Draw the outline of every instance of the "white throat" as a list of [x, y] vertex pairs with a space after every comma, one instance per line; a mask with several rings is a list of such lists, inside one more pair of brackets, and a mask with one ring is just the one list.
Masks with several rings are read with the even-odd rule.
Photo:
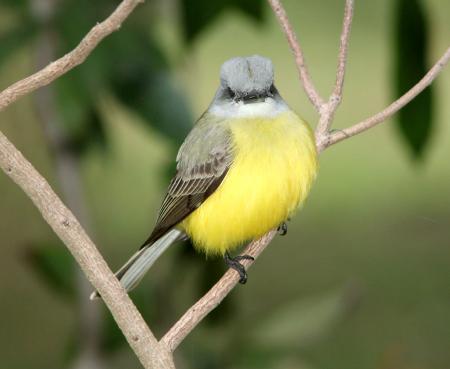
[[242, 100], [237, 102], [233, 101], [224, 103], [218, 103], [214, 102], [208, 109], [210, 113], [218, 117], [227, 118], [241, 118], [264, 117], [274, 117], [290, 109], [284, 102], [268, 97], [265, 101], [249, 103], [245, 104]]

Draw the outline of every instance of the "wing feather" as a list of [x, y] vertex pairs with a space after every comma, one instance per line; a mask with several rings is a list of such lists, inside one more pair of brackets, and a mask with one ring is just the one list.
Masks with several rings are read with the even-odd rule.
[[208, 114], [204, 114], [186, 139], [181, 147], [177, 157], [177, 171], [170, 183], [165, 197], [161, 206], [155, 227], [150, 236], [142, 246], [149, 245], [179, 223], [201, 205], [219, 186], [226, 174], [232, 162], [233, 152], [228, 126], [222, 121], [214, 121]]

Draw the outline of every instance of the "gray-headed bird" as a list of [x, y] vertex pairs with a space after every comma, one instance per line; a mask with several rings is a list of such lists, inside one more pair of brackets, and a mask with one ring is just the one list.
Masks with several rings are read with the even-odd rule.
[[228, 253], [244, 243], [259, 237], [284, 223], [306, 198], [317, 172], [317, 156], [313, 134], [308, 125], [291, 110], [281, 97], [274, 85], [274, 73], [270, 59], [255, 55], [248, 57], [239, 57], [228, 60], [221, 67], [219, 87], [212, 102], [204, 114], [200, 117], [180, 148], [177, 157], [177, 170], [169, 186], [152, 233], [140, 249], [116, 274], [126, 290], [132, 290], [158, 257], [175, 241], [189, 237], [196, 249], [210, 255], [223, 255], [228, 265], [238, 271], [241, 283], [245, 283], [247, 276], [241, 260], [250, 257], [245, 255], [232, 258]]

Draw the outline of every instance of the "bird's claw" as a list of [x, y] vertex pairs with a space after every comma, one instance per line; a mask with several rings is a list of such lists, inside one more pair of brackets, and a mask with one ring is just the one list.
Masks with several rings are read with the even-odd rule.
[[239, 262], [242, 260], [254, 260], [254, 257], [253, 257], [249, 255], [240, 255], [233, 257], [231, 257], [227, 252], [225, 255], [225, 261], [228, 266], [238, 272], [240, 278], [239, 281], [240, 284], [244, 284], [246, 283], [248, 278], [247, 273], [244, 266]]
[[282, 236], [286, 235], [288, 230], [288, 227], [286, 222], [282, 222], [284, 223], [281, 223], [277, 229], [278, 234]]

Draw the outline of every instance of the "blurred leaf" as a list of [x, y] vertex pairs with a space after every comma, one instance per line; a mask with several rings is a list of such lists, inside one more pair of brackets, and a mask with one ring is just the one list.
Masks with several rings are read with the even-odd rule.
[[222, 14], [226, 9], [236, 9], [256, 21], [261, 22], [263, 21], [265, 2], [264, 0], [217, 0], [213, 1], [207, 0], [181, 0], [181, 13], [185, 38], [188, 43], [190, 43]]
[[35, 24], [31, 22], [27, 22], [23, 21], [18, 24], [18, 26], [1, 35], [0, 38], [0, 65], [5, 62], [10, 55], [16, 50], [21, 47], [34, 36], [36, 35], [36, 28]]
[[97, 111], [95, 107], [91, 107], [91, 110], [87, 112], [85, 119], [85, 128], [79, 135], [74, 137], [71, 141], [71, 147], [77, 154], [81, 155], [93, 146], [99, 147], [105, 150], [108, 147], [105, 129], [100, 115]]
[[31, 247], [27, 255], [29, 263], [36, 274], [40, 276], [43, 281], [57, 294], [72, 298], [75, 296], [75, 287], [76, 271], [74, 262], [72, 257], [66, 249], [61, 244], [56, 244], [54, 245], [39, 245]]
[[354, 305], [358, 294], [354, 287], [350, 287], [346, 289], [341, 289], [313, 298], [296, 300], [285, 305], [276, 310], [251, 331], [251, 342], [273, 349], [284, 349], [295, 348], [308, 345], [320, 339], [330, 333], [335, 324], [343, 318]]
[[[58, 109], [64, 125], [65, 132], [68, 137], [68, 145], [73, 151], [80, 155], [86, 152], [91, 146], [96, 145], [104, 149], [107, 147], [107, 140], [101, 117], [97, 110], [97, 104], [98, 98], [107, 87], [109, 69], [108, 66], [113, 58], [105, 49], [105, 43], [102, 43], [90, 56], [82, 66], [73, 70], [55, 81], [56, 94], [58, 102]], [[62, 55], [75, 46], [85, 34], [98, 20], [107, 16], [113, 5], [110, 1], [99, 0], [94, 3], [84, 0], [67, 0], [57, 10], [53, 23], [58, 35], [58, 54]], [[67, 19], [72, 19], [68, 23]]]
[[[428, 69], [426, 63], [428, 48], [428, 35], [429, 25], [425, 16], [424, 9], [419, 0], [397, 0], [395, 22], [395, 62], [394, 66], [396, 95], [399, 96], [407, 91], [425, 75]], [[398, 112], [397, 125], [401, 135], [415, 158], [421, 158], [428, 143], [433, 129], [433, 85], [431, 85], [410, 103]]]
[[[122, 88], [115, 90], [120, 92], [119, 97], [126, 105], [139, 113], [156, 128], [177, 143], [181, 143], [192, 126], [191, 114], [184, 99], [182, 94], [176, 89], [167, 72], [158, 72], [154, 73], [147, 71], [145, 75], [141, 75], [141, 81], [134, 85], [131, 79], [127, 80], [123, 79], [121, 84]], [[135, 95], [130, 91], [135, 88]]]
[[122, 333], [114, 319], [109, 311], [104, 312], [105, 319], [104, 317], [104, 322], [102, 326], [102, 339], [101, 346], [102, 350], [106, 353], [114, 352], [127, 343]]
[[192, 117], [186, 101], [182, 93], [175, 86], [169, 74], [165, 59], [160, 52], [154, 41], [138, 31], [121, 33], [120, 39], [116, 41], [116, 46], [121, 46], [121, 50], [115, 53], [114, 62], [110, 64], [112, 69], [111, 76], [113, 90], [121, 102], [138, 113], [154, 127], [167, 136], [174, 140], [177, 144], [181, 143], [192, 126]]
[[17, 8], [28, 8], [29, 5], [27, 0], [2, 0], [2, 4], [0, 5], [4, 5]]
[[79, 155], [83, 154], [91, 147], [95, 145], [103, 149], [107, 149], [107, 141], [105, 128], [102, 122], [102, 118], [97, 110], [96, 101], [95, 97], [91, 96], [90, 91], [82, 87], [82, 79], [75, 73], [72, 75], [68, 75], [58, 79], [55, 83], [58, 112], [62, 119], [65, 132], [68, 137], [67, 145], [74, 152]]
[[[133, 23], [128, 22], [126, 27], [105, 40], [100, 47], [94, 51], [81, 68], [71, 72], [71, 76], [63, 77], [58, 85], [61, 109], [68, 130], [80, 149], [85, 144], [89, 145], [98, 141], [94, 139], [89, 141], [84, 140], [93, 133], [99, 133], [95, 138], [106, 139], [101, 130], [94, 130], [103, 126], [91, 123], [97, 120], [89, 121], [89, 114], [95, 111], [95, 105], [99, 95], [112, 89], [114, 94], [125, 106], [141, 115], [145, 121], [179, 144], [192, 126], [192, 118], [184, 96], [174, 85], [170, 76], [168, 63], [156, 42], [150, 37], [148, 25], [145, 19], [133, 18]], [[58, 29], [60, 29], [61, 53], [75, 43], [94, 21], [91, 13], [87, 16], [77, 2], [69, 1], [65, 9], [58, 14]], [[95, 5], [94, 14], [102, 14], [110, 5], [107, 1]], [[65, 21], [69, 13], [72, 22]]]
[[59, 112], [64, 122], [64, 127], [69, 135], [77, 136], [82, 134], [85, 129], [85, 120], [94, 103], [94, 102], [88, 89], [84, 85], [78, 69], [60, 78], [55, 81], [56, 94]]

